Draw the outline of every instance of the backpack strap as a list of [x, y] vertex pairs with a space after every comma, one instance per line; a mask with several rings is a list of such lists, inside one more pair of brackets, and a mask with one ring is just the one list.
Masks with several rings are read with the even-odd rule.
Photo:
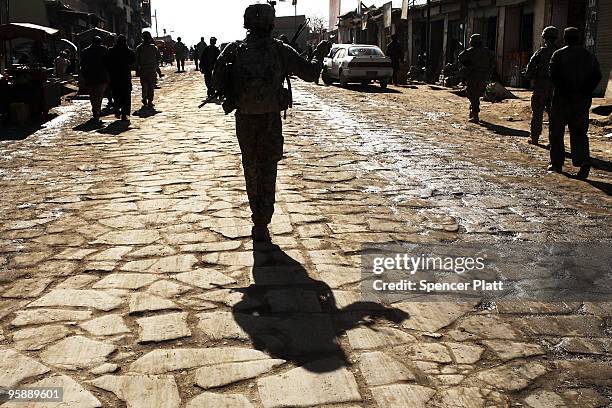
[[[287, 64], [283, 57], [283, 53], [285, 44], [279, 40], [273, 39], [276, 50], [279, 56], [279, 60], [280, 60], [283, 66], [283, 71], [284, 80], [287, 84], [287, 88], [289, 96], [289, 102], [288, 104], [289, 108], [293, 108], [293, 100], [292, 87], [289, 73], [287, 69]], [[284, 110], [284, 119], [286, 119], [287, 114], [287, 110]]]

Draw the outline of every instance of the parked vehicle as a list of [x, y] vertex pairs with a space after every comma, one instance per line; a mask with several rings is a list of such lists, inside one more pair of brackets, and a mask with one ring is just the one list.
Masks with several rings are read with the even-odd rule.
[[358, 83], [367, 84], [377, 80], [382, 88], [386, 88], [391, 79], [393, 74], [392, 63], [390, 58], [386, 57], [379, 47], [371, 45], [347, 44], [338, 44], [333, 46], [331, 51], [324, 60], [324, 65], [322, 74], [322, 78], [325, 84], [330, 85], [334, 82], [339, 82], [341, 86], [345, 86], [349, 83]]

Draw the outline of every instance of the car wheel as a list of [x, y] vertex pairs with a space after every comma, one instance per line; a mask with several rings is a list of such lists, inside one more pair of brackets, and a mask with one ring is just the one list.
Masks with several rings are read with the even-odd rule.
[[326, 68], [322, 73], [322, 79], [324, 83], [324, 84], [328, 86], [333, 84], [333, 81], [328, 72]]
[[348, 84], [347, 78], [344, 75], [342, 71], [340, 71], [339, 76], [339, 80], [340, 84], [342, 87], [346, 87]]
[[382, 89], [386, 89], [388, 85], [388, 80], [384, 79], [381, 79], [379, 82], [380, 86]]

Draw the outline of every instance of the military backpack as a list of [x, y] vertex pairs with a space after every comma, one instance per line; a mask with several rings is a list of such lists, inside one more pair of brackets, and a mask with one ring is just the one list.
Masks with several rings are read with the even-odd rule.
[[[282, 57], [282, 49], [283, 45], [280, 41], [272, 39], [265, 39], [253, 41], [242, 41], [236, 45], [231, 74], [234, 93], [234, 102], [241, 114], [260, 114], [285, 111], [292, 105], [290, 86], [286, 65]], [[288, 84], [288, 89], [283, 86], [285, 79]]]

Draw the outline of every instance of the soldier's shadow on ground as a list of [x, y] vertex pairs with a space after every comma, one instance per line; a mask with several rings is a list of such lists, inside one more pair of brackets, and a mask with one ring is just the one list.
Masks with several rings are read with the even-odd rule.
[[480, 120], [479, 124], [485, 128], [497, 134], [502, 136], [521, 137], [527, 138], [530, 134], [528, 131], [506, 127], [506, 126], [495, 124], [485, 121]]
[[587, 179], [586, 182], [592, 186], [600, 190], [609, 196], [612, 196], [612, 184], [600, 181], [590, 180]]
[[356, 302], [339, 309], [332, 291], [325, 282], [313, 279], [302, 265], [275, 245], [269, 244], [254, 244], [254, 262], [252, 272], [252, 283], [249, 287], [237, 290], [243, 293], [242, 300], [234, 306], [232, 311], [235, 321], [248, 335], [255, 348], [268, 353], [271, 357], [284, 359], [313, 372], [328, 372], [350, 364], [338, 341], [338, 337], [348, 330], [361, 325], [369, 325], [380, 319], [385, 319], [398, 324], [408, 318], [408, 313], [373, 302]]
[[[612, 172], [612, 162], [592, 157], [591, 156], [590, 161], [593, 168], [604, 171], [608, 172]], [[550, 150], [550, 146], [544, 144], [540, 142], [537, 146], [546, 150]], [[566, 151], [565, 154], [566, 159], [571, 159], [571, 151]], [[607, 183], [602, 183], [605, 184]]]

